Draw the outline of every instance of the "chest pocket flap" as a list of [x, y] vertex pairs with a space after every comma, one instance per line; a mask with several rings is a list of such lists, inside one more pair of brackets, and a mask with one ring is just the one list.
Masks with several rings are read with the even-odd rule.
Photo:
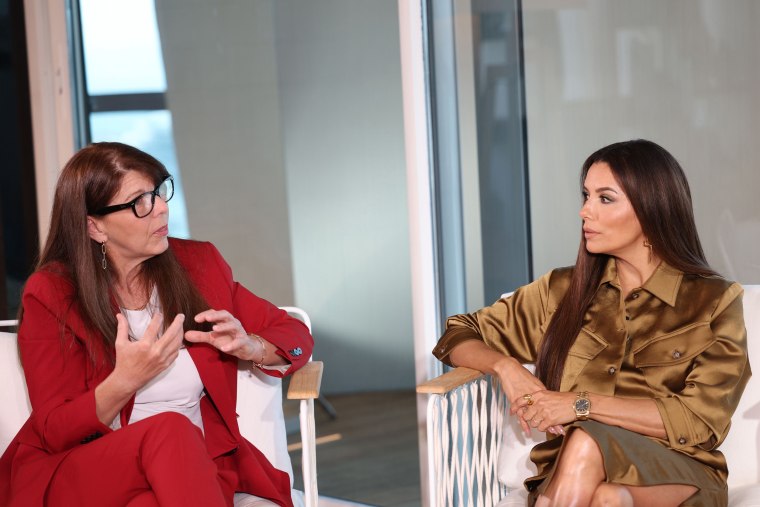
[[604, 350], [609, 345], [604, 339], [584, 327], [576, 338], [568, 353], [564, 368], [561, 382], [560, 391], [570, 391], [576, 384], [577, 379], [586, 366]]
[[672, 365], [689, 362], [713, 344], [715, 339], [708, 322], [700, 322], [682, 328], [674, 332], [653, 338], [634, 350], [634, 365], [639, 368]]
[[580, 332], [570, 349], [567, 355], [588, 360], [594, 359], [598, 354], [608, 346], [608, 344], [606, 340], [584, 327]]

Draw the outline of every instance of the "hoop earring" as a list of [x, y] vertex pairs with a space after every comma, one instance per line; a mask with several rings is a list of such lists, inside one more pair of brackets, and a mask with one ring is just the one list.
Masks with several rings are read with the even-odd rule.
[[648, 260], [650, 264], [652, 262], [653, 252], [653, 247], [651, 243], [646, 239], [645, 238], [643, 245], [647, 248], [649, 249], [649, 253]]
[[101, 242], [102, 262], [101, 262], [103, 270], [107, 270], [106, 248], [106, 242], [104, 241], [102, 242]]

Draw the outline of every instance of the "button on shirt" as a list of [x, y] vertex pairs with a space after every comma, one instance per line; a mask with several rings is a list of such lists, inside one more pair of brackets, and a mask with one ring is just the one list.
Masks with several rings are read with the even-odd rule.
[[[610, 259], [584, 318], [583, 326], [568, 354], [559, 391], [587, 391], [603, 395], [654, 399], [666, 429], [667, 438], [658, 442], [689, 454], [727, 477], [725, 461], [721, 453], [710, 451], [726, 436], [732, 413], [751, 374], [746, 352], [746, 334], [743, 321], [740, 285], [718, 278], [686, 275], [663, 262], [643, 285], [622, 298], [614, 259]], [[535, 363], [537, 349], [549, 322], [569, 284], [572, 268], [561, 268], [548, 273], [536, 281], [519, 289], [512, 295], [474, 313], [454, 316], [448, 319], [446, 331], [434, 350], [434, 355], [449, 365], [450, 351], [461, 342], [473, 339], [482, 340], [491, 348], [525, 363]], [[542, 452], [540, 443], [534, 452], [540, 474], [555, 457]], [[699, 382], [699, 378], [711, 378], [711, 383]]]

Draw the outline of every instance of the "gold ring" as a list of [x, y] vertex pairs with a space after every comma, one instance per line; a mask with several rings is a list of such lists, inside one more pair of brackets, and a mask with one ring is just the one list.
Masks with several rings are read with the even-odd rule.
[[527, 401], [527, 400], [531, 400], [532, 396], [531, 394], [524, 394], [522, 398]]

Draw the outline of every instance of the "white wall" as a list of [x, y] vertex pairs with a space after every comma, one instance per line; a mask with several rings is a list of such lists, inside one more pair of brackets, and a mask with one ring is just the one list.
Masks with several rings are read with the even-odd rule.
[[182, 0], [156, 0], [156, 7], [167, 78], [167, 101], [173, 120], [175, 144], [185, 192], [191, 236], [195, 239], [213, 241], [233, 268], [236, 278], [256, 293], [279, 305], [294, 304], [286, 183], [283, 164], [272, 6], [272, 1], [220, 0], [189, 2]]
[[317, 342], [315, 357], [328, 361], [324, 382], [325, 391], [339, 391], [410, 388], [414, 387], [414, 368], [410, 272], [397, 3], [373, 0], [322, 0], [318, 1], [278, 0], [275, 5], [280, 102], [288, 190], [296, 301], [313, 315]]
[[756, 29], [760, 21], [760, 4], [752, 0], [670, 0], [666, 3], [659, 0], [591, 0], [571, 3], [524, 0], [525, 56], [534, 266], [537, 276], [554, 266], [573, 264], [580, 239], [580, 221], [577, 212], [580, 205], [579, 172], [584, 159], [596, 149], [613, 142], [641, 137], [653, 140], [668, 149], [683, 165], [691, 184], [697, 223], [709, 263], [724, 275], [744, 283], [760, 283], [760, 205], [757, 198], [760, 187], [760, 144], [757, 140], [760, 122], [760, 46]]
[[297, 304], [308, 311], [313, 321], [316, 343], [315, 357], [326, 362], [323, 391], [334, 392], [414, 388], [414, 364], [398, 23], [396, 2], [368, 0], [212, 0], [205, 2], [157, 0], [157, 15], [167, 72], [169, 106], [173, 117], [177, 155], [187, 199], [189, 227], [194, 238], [214, 241], [228, 260], [239, 280], [258, 294], [278, 304]]

